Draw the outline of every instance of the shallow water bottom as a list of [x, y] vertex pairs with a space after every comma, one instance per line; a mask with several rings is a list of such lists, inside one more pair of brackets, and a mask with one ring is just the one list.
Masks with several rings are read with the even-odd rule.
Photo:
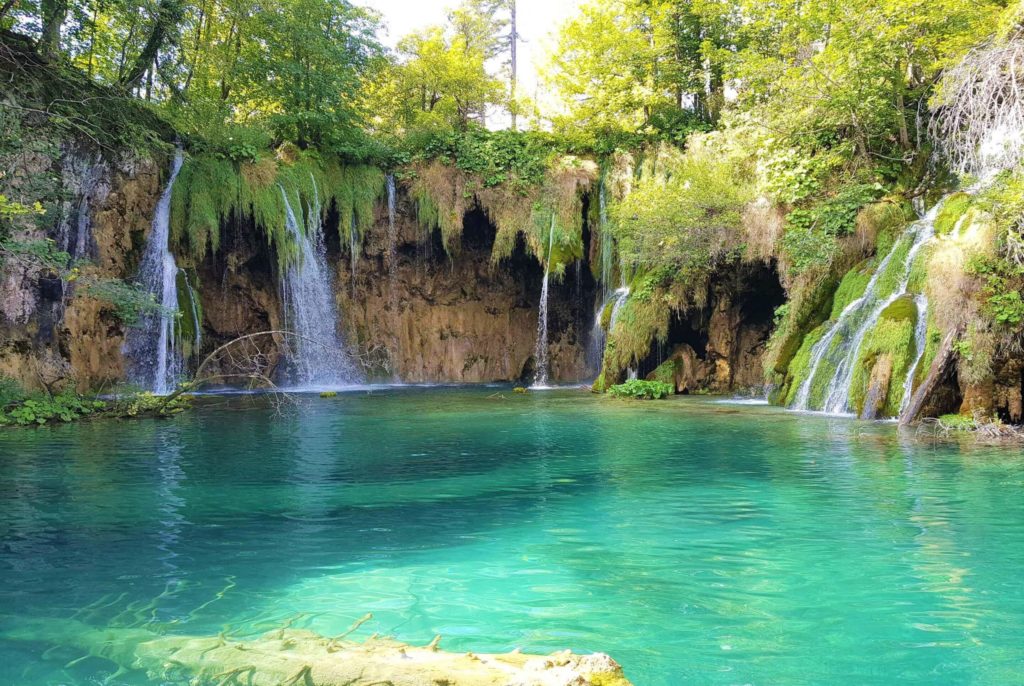
[[[103, 422], [0, 433], [0, 684], [100, 684], [117, 666], [49, 638], [43, 629], [30, 641], [11, 639], [33, 619], [73, 617], [94, 626], [143, 627], [168, 634], [252, 634], [288, 623], [333, 636], [370, 611], [358, 635], [378, 632], [423, 645], [440, 633], [447, 650], [606, 651], [621, 662], [635, 684], [1024, 684], [1024, 466], [1019, 451], [926, 441], [888, 425], [797, 414], [775, 408], [688, 397], [649, 403], [619, 401], [566, 390], [516, 394], [507, 389], [373, 389], [326, 399], [302, 395], [297, 405], [274, 406], [259, 395], [201, 399], [197, 410], [166, 421]], [[156, 684], [143, 673], [114, 676], [112, 684]]]

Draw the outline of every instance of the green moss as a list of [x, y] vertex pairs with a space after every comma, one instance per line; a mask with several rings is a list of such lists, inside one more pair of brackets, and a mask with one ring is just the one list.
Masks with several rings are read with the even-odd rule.
[[326, 213], [333, 203], [340, 217], [339, 228], [343, 233], [343, 244], [348, 245], [350, 227], [355, 226], [359, 240], [374, 221], [376, 204], [384, 194], [385, 176], [380, 169], [366, 165], [343, 165], [335, 161], [326, 161], [315, 152], [291, 154], [286, 162], [266, 155], [254, 161], [240, 164], [216, 155], [201, 155], [189, 158], [183, 166], [172, 193], [171, 232], [178, 253], [197, 261], [219, 250], [221, 231], [227, 222], [250, 218], [276, 252], [279, 264], [287, 264], [298, 255], [297, 248], [287, 230], [283, 188], [296, 218], [303, 230], [312, 207], [318, 203], [322, 213]]
[[892, 303], [883, 311], [877, 323], [865, 337], [857, 356], [850, 393], [850, 404], [858, 414], [862, 412], [871, 373], [879, 357], [884, 354], [892, 355], [893, 365], [882, 416], [897, 417], [903, 398], [903, 385], [910, 367], [916, 356], [914, 334], [917, 311], [916, 305], [911, 296], [903, 296]]
[[[905, 235], [899, 239], [892, 251], [884, 272], [880, 276], [876, 284], [876, 297], [880, 300], [884, 300], [894, 293], [902, 278], [906, 259], [913, 244], [912, 236]], [[886, 253], [879, 252], [873, 259], [876, 264], [880, 266], [885, 257]]]
[[830, 319], [836, 319], [851, 302], [862, 296], [872, 275], [872, 271], [869, 266], [869, 261], [865, 260], [845, 274], [834, 295]]
[[941, 236], [949, 234], [971, 206], [973, 200], [971, 196], [962, 192], [951, 195], [944, 203], [935, 221], [935, 231], [937, 235]]
[[669, 359], [659, 365], [651, 375], [652, 380], [671, 385], [674, 389], [676, 375], [681, 369], [682, 361], [678, 359]]
[[876, 250], [882, 254], [888, 252], [894, 243], [903, 232], [908, 222], [913, 220], [914, 216], [913, 210], [907, 202], [901, 199], [890, 198], [884, 201], [871, 204], [863, 208], [858, 218], [858, 223], [866, 232], [875, 236]]
[[832, 293], [837, 285], [837, 276], [827, 276], [821, 284], [814, 283], [806, 284], [790, 291], [790, 300], [777, 323], [769, 341], [764, 363], [766, 372], [769, 377], [782, 378], [786, 377], [793, 359], [801, 347], [807, 334], [828, 319], [832, 302]]
[[786, 394], [784, 404], [791, 405], [795, 400], [800, 387], [804, 382], [810, 372], [811, 352], [814, 346], [818, 343], [828, 330], [830, 323], [825, 323], [818, 326], [805, 336], [788, 367], [788, 390]]
[[198, 278], [194, 271], [189, 269], [181, 269], [176, 276], [177, 295], [179, 306], [175, 330], [175, 334], [180, 349], [187, 359], [197, 352], [196, 346], [200, 340], [203, 315], [201, 301], [198, 295]]

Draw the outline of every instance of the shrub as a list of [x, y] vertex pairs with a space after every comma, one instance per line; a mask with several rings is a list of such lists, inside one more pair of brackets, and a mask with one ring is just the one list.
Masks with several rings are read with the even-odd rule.
[[650, 381], [634, 379], [622, 384], [612, 386], [607, 390], [613, 397], [644, 400], [651, 400], [662, 399], [672, 394], [674, 390], [671, 384], [659, 381]]

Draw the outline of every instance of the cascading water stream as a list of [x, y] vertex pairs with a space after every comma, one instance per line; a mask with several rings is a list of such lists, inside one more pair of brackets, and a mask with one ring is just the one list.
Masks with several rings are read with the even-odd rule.
[[[609, 294], [599, 305], [595, 313], [593, 325], [591, 330], [587, 355], [587, 362], [589, 367], [595, 374], [600, 371], [607, 337], [613, 329], [620, 310], [628, 298], [630, 291], [628, 287], [622, 286]], [[608, 318], [608, 327], [604, 326], [604, 315], [610, 305], [611, 311]]]
[[397, 252], [396, 207], [396, 181], [393, 174], [387, 174], [386, 179], [387, 207], [388, 217], [388, 255], [389, 301], [393, 311], [395, 308], [395, 300], [397, 296], [396, 284]]
[[308, 213], [308, 227], [303, 231], [283, 186], [279, 186], [286, 210], [286, 227], [299, 250], [297, 260], [288, 265], [283, 274], [282, 289], [286, 325], [294, 336], [288, 341], [293, 350], [288, 361], [288, 382], [296, 388], [333, 387], [351, 384], [358, 380], [354, 366], [345, 354], [343, 342], [338, 332], [338, 318], [323, 240], [319, 197], [314, 180], [314, 201]]
[[552, 215], [551, 224], [549, 232], [549, 242], [542, 285], [538, 316], [538, 332], [535, 350], [536, 372], [532, 388], [544, 388], [548, 386], [550, 373], [549, 366], [548, 343], [548, 300], [550, 265], [553, 247], [555, 223], [555, 216]]
[[913, 392], [913, 384], [919, 366], [923, 358], [927, 341], [927, 332], [928, 300], [926, 295], [922, 293], [915, 296], [915, 303], [917, 314], [914, 336], [916, 354], [913, 362], [909, 367], [903, 386], [903, 394], [899, 414], [901, 418], [910, 404]]
[[184, 365], [175, 342], [175, 326], [178, 313], [177, 282], [178, 268], [169, 247], [169, 229], [170, 207], [173, 187], [184, 160], [184, 153], [179, 149], [175, 155], [170, 176], [167, 184], [157, 204], [138, 277], [138, 284], [148, 293], [152, 295], [159, 308], [156, 312], [143, 315], [138, 326], [130, 329], [122, 352], [129, 361], [129, 379], [134, 384], [161, 395], [169, 394], [178, 383]]
[[[873, 274], [861, 296], [846, 306], [834, 324], [812, 348], [808, 374], [799, 389], [793, 408], [799, 410], [809, 410], [812, 388], [825, 360], [838, 357], [837, 365], [826, 389], [820, 411], [833, 414], [848, 413], [850, 392], [856, 368], [856, 361], [864, 339], [877, 323], [883, 311], [897, 299], [907, 294], [913, 263], [920, 250], [934, 235], [934, 223], [943, 204], [941, 200], [902, 237], [896, 241]], [[904, 259], [897, 267], [899, 275], [896, 287], [887, 295], [879, 291], [882, 278], [890, 271], [892, 259], [905, 247], [905, 240], [913, 241]], [[918, 323], [925, 322], [926, 300], [923, 309], [918, 311]]]
[[599, 226], [601, 238], [601, 282], [606, 294], [606, 301], [611, 289], [612, 275], [614, 263], [614, 246], [611, 233], [608, 229], [608, 213], [606, 184], [602, 175], [599, 187]]

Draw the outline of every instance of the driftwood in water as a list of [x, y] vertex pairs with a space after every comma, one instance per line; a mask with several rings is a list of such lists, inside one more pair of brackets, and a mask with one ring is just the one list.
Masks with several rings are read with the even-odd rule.
[[947, 371], [955, 356], [954, 343], [960, 331], [952, 331], [944, 339], [939, 350], [936, 355], [927, 375], [922, 383], [914, 393], [908, 405], [898, 420], [900, 425], [906, 425], [915, 421], [920, 413], [925, 402], [932, 393]]
[[169, 636], [138, 629], [97, 628], [72, 620], [20, 620], [19, 627], [6, 633], [5, 638], [47, 642], [77, 648], [117, 664], [123, 670], [142, 670], [152, 678], [175, 683], [210, 684], [221, 686], [363, 686], [386, 684], [393, 686], [631, 686], [617, 663], [605, 654], [577, 655], [567, 651], [547, 656], [529, 655], [516, 652], [501, 654], [450, 653], [438, 649], [439, 636], [427, 646], [415, 647], [385, 638], [373, 637], [361, 643], [322, 636], [307, 630], [279, 629], [249, 640], [232, 640], [224, 636]]

